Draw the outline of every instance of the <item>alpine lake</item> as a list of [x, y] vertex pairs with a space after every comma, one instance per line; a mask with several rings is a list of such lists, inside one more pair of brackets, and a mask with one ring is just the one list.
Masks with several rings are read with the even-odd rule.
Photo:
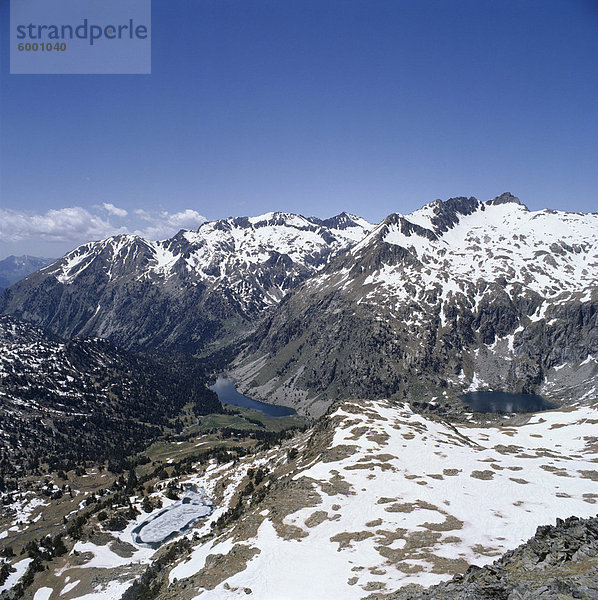
[[296, 414], [296, 411], [290, 408], [266, 403], [252, 399], [238, 392], [235, 387], [235, 381], [220, 375], [215, 383], [209, 387], [217, 394], [220, 401], [223, 405], [232, 405], [257, 410], [271, 417], [282, 417]]
[[477, 391], [464, 394], [460, 398], [472, 411], [486, 413], [531, 413], [555, 409], [559, 407], [555, 404], [549, 402], [541, 396], [529, 394], [517, 394], [494, 391]]
[[[538, 395], [528, 394], [517, 394], [498, 391], [475, 391], [464, 394], [460, 398], [471, 411], [485, 413], [531, 413], [554, 409], [559, 407]], [[234, 380], [220, 375], [210, 389], [216, 392], [220, 401], [224, 405], [230, 405], [257, 410], [271, 417], [282, 417], [296, 414], [294, 410], [290, 408], [266, 403], [247, 397], [236, 390]]]

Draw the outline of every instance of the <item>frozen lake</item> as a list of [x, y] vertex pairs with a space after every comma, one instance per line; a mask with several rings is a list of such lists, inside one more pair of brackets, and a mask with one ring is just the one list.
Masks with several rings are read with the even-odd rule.
[[137, 544], [144, 545], [156, 548], [172, 537], [186, 531], [199, 520], [208, 516], [213, 512], [214, 508], [212, 501], [203, 494], [195, 492], [186, 492], [180, 501], [152, 516], [132, 530], [133, 541]]

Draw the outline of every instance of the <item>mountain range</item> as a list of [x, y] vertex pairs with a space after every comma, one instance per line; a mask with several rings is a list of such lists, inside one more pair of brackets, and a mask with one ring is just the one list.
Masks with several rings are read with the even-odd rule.
[[364, 220], [344, 213], [331, 219], [323, 220], [282, 213], [269, 213], [258, 217], [229, 219], [205, 223], [196, 231], [181, 231], [171, 239], [160, 242], [151, 242], [136, 236], [119, 236], [80, 246], [49, 266], [19, 282], [4, 293], [0, 301], [0, 311], [40, 324], [62, 337], [85, 335], [107, 338], [125, 348], [177, 348], [196, 352], [211, 342], [237, 336], [239, 331], [250, 329], [258, 316], [267, 308], [279, 302], [284, 295], [362, 238], [373, 226]]
[[485, 202], [463, 197], [438, 200], [408, 215], [392, 214], [377, 226], [347, 213], [325, 220], [283, 213], [207, 222], [196, 231], [182, 231], [167, 241], [150, 242], [134, 236], [121, 236], [86, 244], [12, 286], [0, 296], [0, 311], [42, 325], [63, 338], [83, 335], [106, 338], [124, 348], [167, 348], [206, 354], [220, 348], [234, 347], [232, 371], [242, 389], [258, 399], [290, 406], [307, 415], [320, 416], [335, 399], [390, 397], [420, 402], [423, 398], [451, 403], [466, 390], [487, 389], [542, 394], [561, 402], [571, 397], [583, 398], [597, 390], [598, 324], [598, 214], [580, 214], [546, 210], [531, 212], [509, 192]]
[[[410, 214], [391, 214], [376, 226], [347, 212], [326, 220], [285, 213], [213, 221], [157, 243], [134, 236], [119, 236], [85, 244], [8, 287], [0, 297], [0, 524], [0, 536], [28, 558], [4, 551], [0, 564], [0, 597], [122, 599], [270, 598], [470, 598], [594, 597], [598, 540], [595, 520], [569, 519], [539, 530], [525, 546], [513, 549], [558, 516], [593, 517], [598, 496], [596, 436], [598, 377], [598, 215], [549, 210], [531, 211], [509, 192], [484, 202], [468, 196], [435, 201]], [[559, 406], [535, 415], [477, 413], [466, 410], [461, 394], [479, 390], [539, 393]], [[205, 381], [223, 370], [250, 397], [295, 408], [300, 415], [276, 419], [243, 409], [224, 409]], [[149, 529], [163, 545], [148, 548], [135, 533]], [[201, 504], [202, 519], [192, 516]]]
[[576, 214], [547, 210], [531, 212], [508, 192], [483, 204], [474, 198], [454, 198], [445, 202], [437, 201], [409, 215], [391, 214], [361, 241], [301, 285], [268, 314], [232, 371], [249, 395], [292, 406], [317, 416], [338, 397], [393, 397], [415, 401], [455, 397], [467, 390], [491, 389], [527, 393], [540, 392], [557, 400], [586, 397], [598, 390], [598, 214]]

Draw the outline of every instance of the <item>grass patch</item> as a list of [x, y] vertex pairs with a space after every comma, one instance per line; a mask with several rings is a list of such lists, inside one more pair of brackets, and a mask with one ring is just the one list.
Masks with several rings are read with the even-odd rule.
[[292, 415], [280, 417], [271, 417], [259, 411], [247, 408], [227, 406], [224, 414], [218, 414], [208, 415], [201, 418], [201, 424], [198, 430], [204, 432], [213, 428], [224, 428], [228, 427], [236, 429], [251, 430], [263, 430], [273, 432], [277, 432], [294, 427], [302, 427], [308, 423], [307, 419], [298, 415]]

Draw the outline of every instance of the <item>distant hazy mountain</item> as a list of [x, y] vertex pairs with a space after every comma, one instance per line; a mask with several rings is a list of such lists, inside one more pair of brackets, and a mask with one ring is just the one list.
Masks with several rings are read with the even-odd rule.
[[517, 392], [542, 392], [556, 399], [563, 393], [569, 399], [581, 399], [598, 388], [598, 214], [579, 214], [544, 210], [532, 213], [509, 193], [482, 204], [474, 198], [454, 198], [445, 202], [437, 201], [409, 215], [392, 214], [358, 244], [300, 286], [267, 317], [235, 372], [251, 395], [319, 414], [338, 397], [393, 397], [415, 401], [471, 389], [498, 389]]
[[26, 255], [19, 257], [12, 255], [0, 261], [0, 291], [22, 279], [28, 275], [52, 263], [55, 259], [35, 257]]
[[279, 302], [282, 297], [361, 239], [373, 226], [363, 219], [345, 213], [326, 220], [276, 212], [249, 218], [233, 218], [205, 223], [196, 231], [181, 231], [170, 240], [151, 242], [135, 236], [119, 236], [81, 246], [46, 268], [5, 291], [0, 301], [0, 311], [41, 324], [63, 337], [89, 335], [107, 338], [125, 347], [177, 347], [196, 350], [215, 338], [235, 337], [248, 328], [265, 309]]

